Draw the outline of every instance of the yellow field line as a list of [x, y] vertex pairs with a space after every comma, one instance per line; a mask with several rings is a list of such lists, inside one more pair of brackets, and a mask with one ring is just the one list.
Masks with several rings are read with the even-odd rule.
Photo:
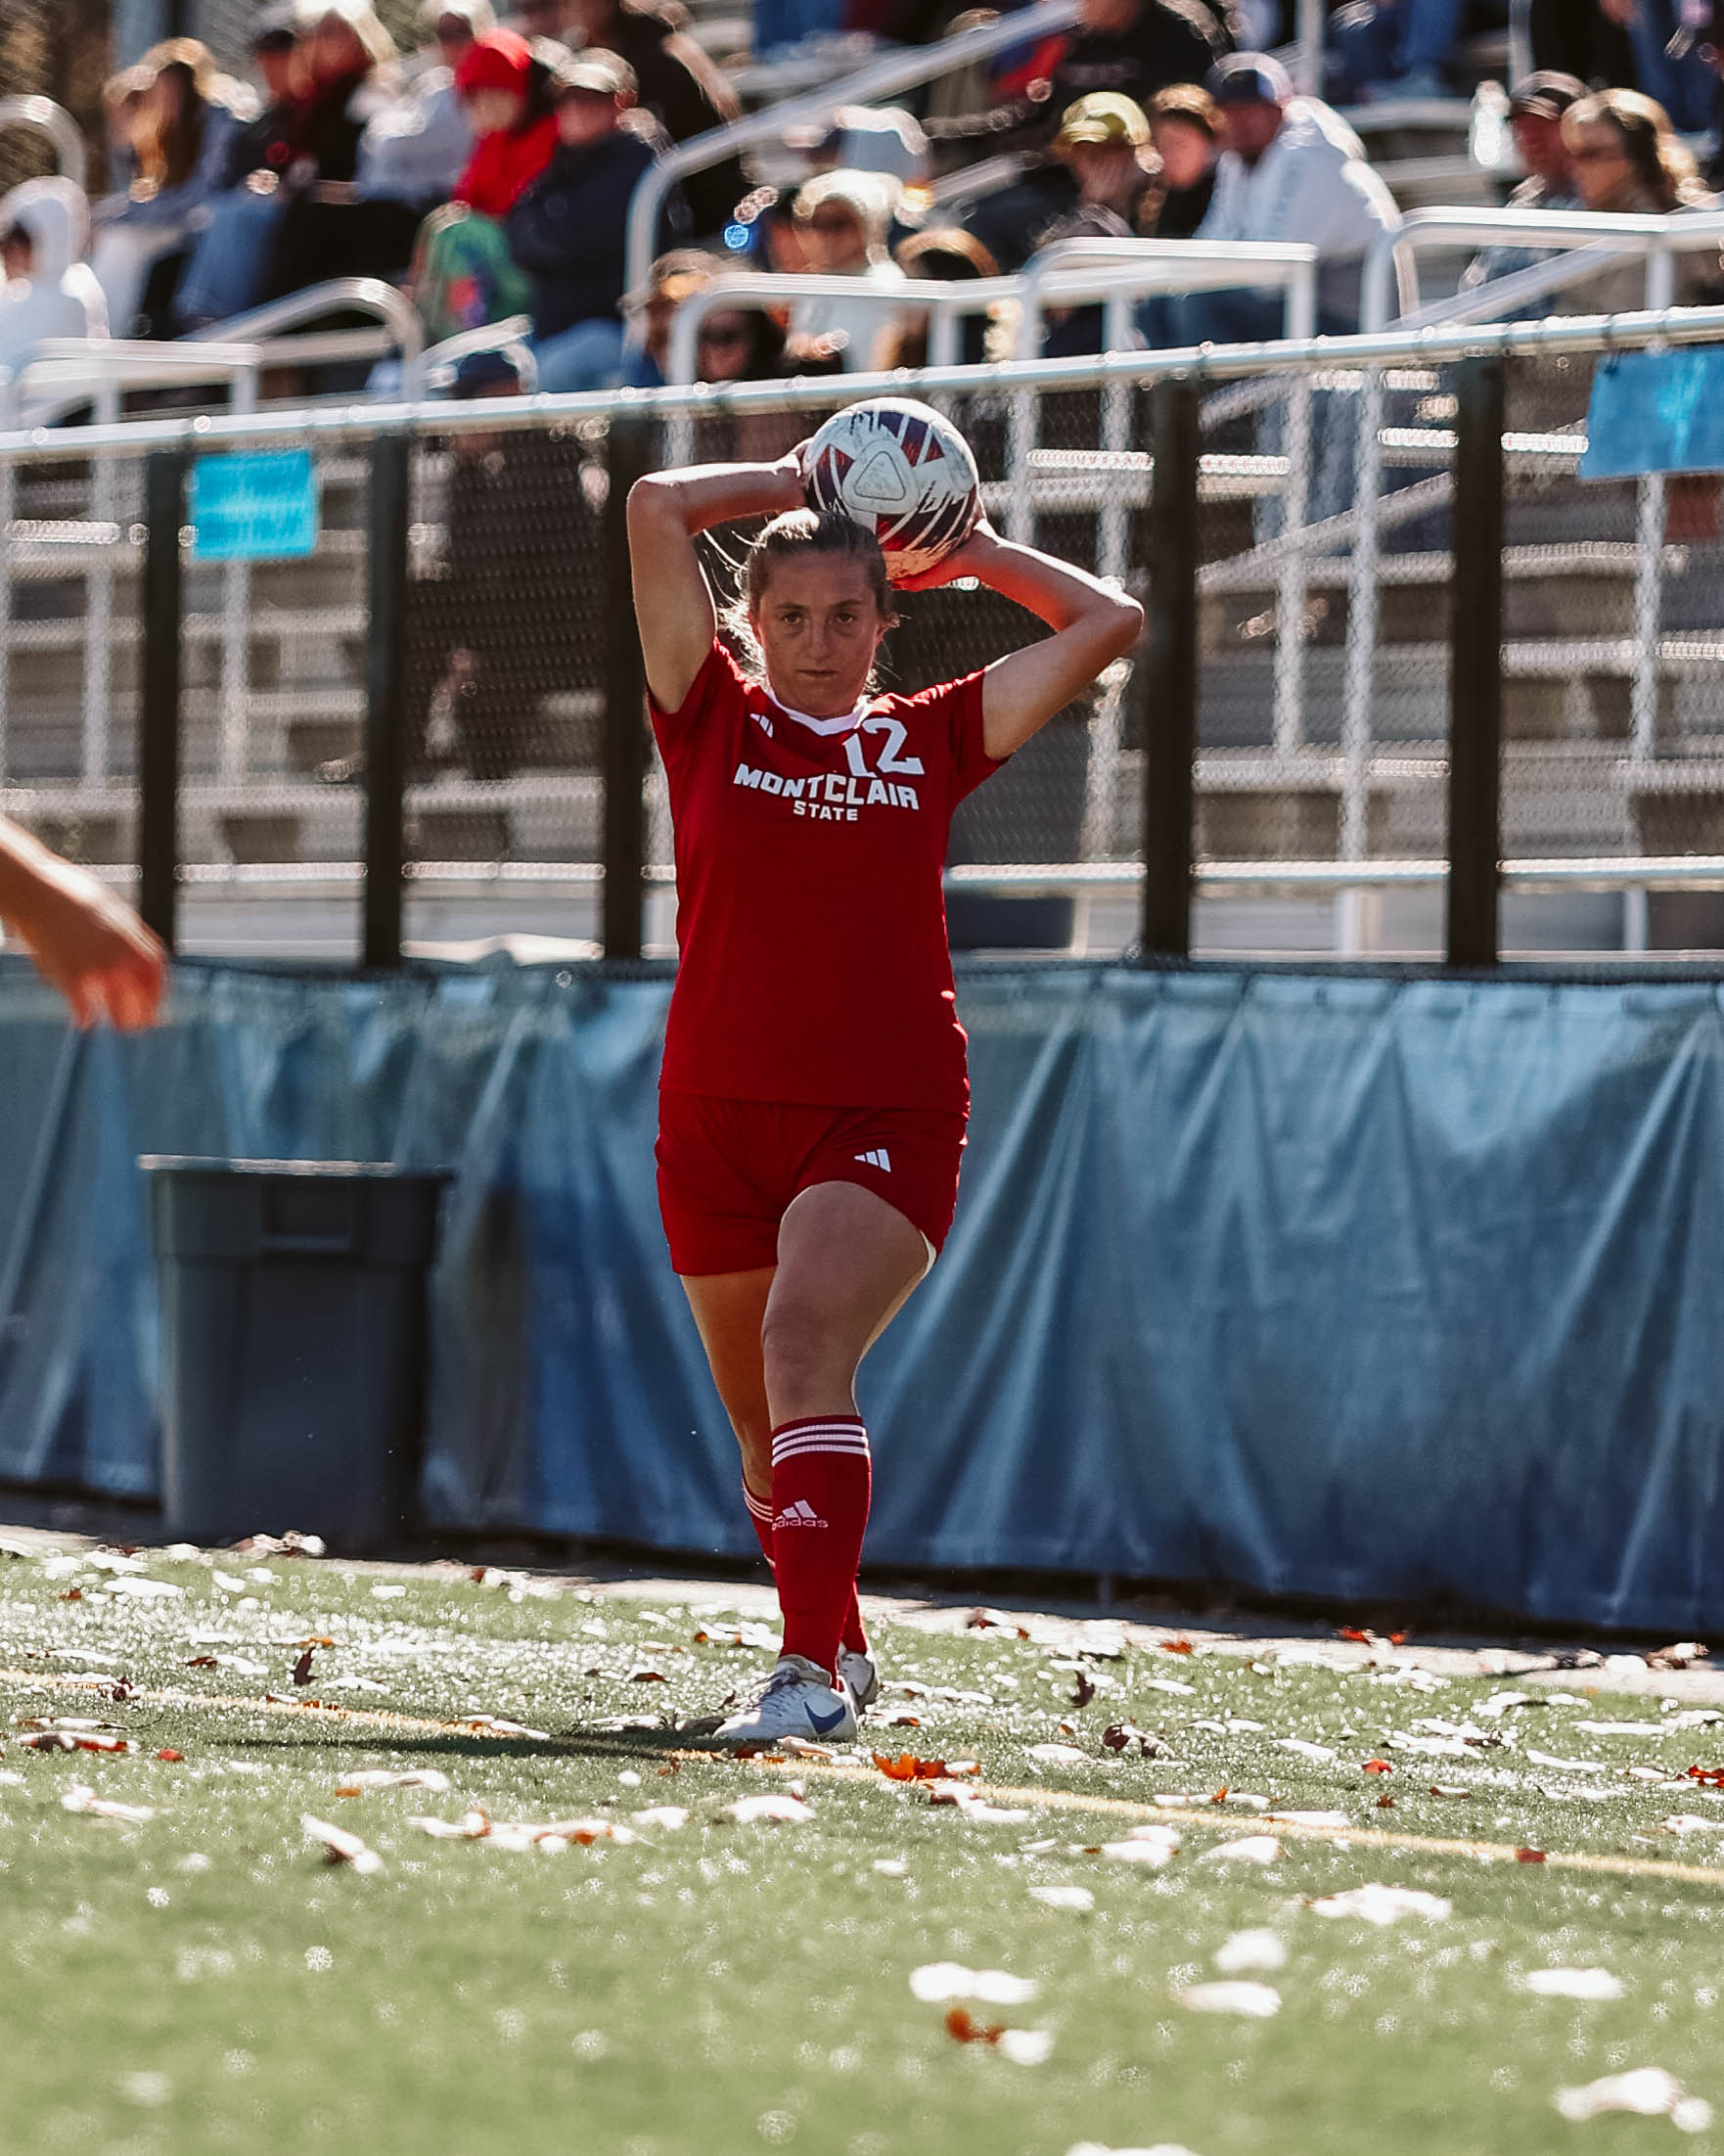
[[[1253, 1822], [1284, 1840], [1325, 1841], [1333, 1845], [1514, 1863], [1531, 1861], [1514, 1845], [1459, 1838], [1430, 1837], [1368, 1827], [1318, 1826], [1273, 1813], [1230, 1812], [1224, 1805], [1198, 1809], [1166, 1806], [1099, 1794], [967, 1781], [964, 1786], [985, 1801], [1041, 1810], [1238, 1832]], [[125, 1698], [149, 1704], [221, 1709], [331, 1720], [344, 1725], [437, 1735], [491, 1735], [469, 1721], [443, 1721], [387, 1711], [329, 1706], [321, 1703], [198, 1693], [181, 1688], [137, 1686]], [[1615, 1854], [1543, 1851], [1535, 1860], [1547, 1868], [1664, 1880], [1724, 1888], [1724, 1869]], [[112, 1696], [112, 1683], [102, 1678], [0, 1669], [0, 1685]], [[857, 1769], [810, 1760], [752, 1761], [742, 1763], [783, 1776], [875, 1781]], [[723, 1753], [686, 1749], [667, 1755], [680, 1762], [723, 1760]], [[494, 1741], [512, 1742], [509, 1732], [497, 1732]]]

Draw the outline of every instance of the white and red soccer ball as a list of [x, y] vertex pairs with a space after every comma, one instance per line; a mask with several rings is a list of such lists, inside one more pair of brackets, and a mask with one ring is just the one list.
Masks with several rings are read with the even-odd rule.
[[960, 433], [934, 408], [912, 399], [878, 398], [849, 405], [826, 422], [813, 437], [806, 454], [806, 490], [810, 505], [820, 512], [838, 513], [874, 531], [885, 556], [888, 577], [893, 583], [932, 569], [969, 536], [982, 511], [975, 460]]

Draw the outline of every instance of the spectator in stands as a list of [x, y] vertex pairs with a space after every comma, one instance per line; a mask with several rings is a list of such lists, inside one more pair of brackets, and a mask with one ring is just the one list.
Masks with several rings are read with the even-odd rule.
[[411, 274], [412, 289], [430, 342], [434, 343], [529, 309], [532, 291], [509, 248], [502, 221], [523, 192], [548, 166], [560, 141], [553, 97], [554, 67], [567, 62], [567, 54], [546, 39], [535, 50], [514, 31], [492, 29], [471, 40], [455, 70], [455, 84], [475, 135], [472, 155], [454, 189], [452, 200], [435, 210], [421, 229]]
[[1152, 215], [1140, 228], [1149, 236], [1165, 239], [1191, 238], [1199, 231], [1212, 200], [1217, 162], [1225, 143], [1219, 107], [1201, 85], [1176, 85], [1157, 93], [1147, 112], [1151, 138], [1160, 169], [1160, 185]]
[[[1567, 110], [1563, 125], [1578, 194], [1585, 208], [1596, 211], [1667, 213], [1682, 208], [1707, 206], [1710, 201], [1692, 156], [1678, 138], [1661, 107], [1636, 91], [1612, 89], [1589, 96]], [[1637, 309], [1645, 305], [1645, 264], [1634, 260], [1606, 270], [1556, 297], [1552, 311], [1566, 313], [1611, 313]], [[1675, 255], [1675, 297], [1678, 304], [1699, 303], [1718, 276], [1718, 250], [1714, 246]]]
[[95, 209], [98, 232], [91, 264], [102, 288], [113, 334], [122, 337], [133, 335], [149, 290], [151, 323], [163, 329], [188, 240], [206, 206], [225, 184], [231, 143], [249, 113], [244, 87], [218, 74], [208, 50], [194, 39], [173, 39], [154, 49], [141, 64], [151, 80], [131, 121], [135, 175], [123, 197], [107, 197]]
[[640, 344], [627, 360], [624, 379], [631, 388], [658, 388], [666, 382], [671, 325], [677, 309], [687, 298], [711, 286], [723, 266], [719, 258], [701, 249], [676, 249], [654, 261], [645, 289], [625, 295], [621, 305], [625, 315], [640, 317]]
[[1608, 14], [1601, 0], [1526, 0], [1525, 21], [1534, 70], [1565, 72], [1586, 82], [1628, 84], [1635, 78], [1632, 49], [1622, 26]]
[[1464, 0], [1351, 0], [1331, 19], [1332, 71], [1328, 86], [1341, 102], [1442, 99], [1450, 95], [1447, 72], [1465, 15]]
[[[900, 243], [893, 257], [912, 283], [920, 279], [955, 283], [992, 279], [1000, 276], [999, 264], [974, 235], [958, 227], [929, 227]], [[886, 348], [881, 353], [882, 365], [891, 368], [919, 369], [929, 364], [930, 317], [926, 309], [907, 308], [895, 317]], [[957, 362], [968, 365], [980, 364], [986, 356], [987, 319], [980, 312], [961, 317]]]
[[302, 22], [306, 75], [294, 121], [293, 157], [282, 177], [287, 196], [264, 298], [293, 293], [329, 279], [354, 275], [394, 276], [405, 266], [424, 206], [383, 196], [362, 196], [357, 184], [361, 143], [368, 127], [399, 95], [399, 66], [394, 45], [368, 0], [317, 0]]
[[[1526, 175], [1511, 195], [1508, 206], [1520, 209], [1570, 210], [1582, 206], [1563, 124], [1565, 115], [1587, 95], [1583, 84], [1570, 76], [1548, 70], [1534, 73], [1516, 86], [1510, 101], [1511, 125], [1517, 152]], [[1463, 275], [1462, 290], [1470, 290], [1517, 272], [1548, 257], [1550, 249], [1499, 246], [1482, 251]], [[1535, 311], [1542, 311], [1542, 301], [1533, 303]]]
[[1080, 23], [1052, 70], [1045, 101], [1049, 112], [1062, 115], [1080, 98], [1101, 91], [1118, 93], [1145, 109], [1158, 91], [1175, 83], [1201, 82], [1233, 43], [1218, 18], [1198, 0], [1081, 0]]
[[[569, 42], [614, 53], [633, 70], [640, 107], [658, 121], [671, 142], [678, 144], [737, 119], [742, 106], [728, 80], [686, 32], [687, 15], [675, 4], [651, 5], [649, 0], [565, 0], [565, 23]], [[734, 156], [685, 177], [681, 185], [693, 237], [703, 238], [720, 234], [749, 186], [740, 160]]]
[[[1221, 63], [1207, 85], [1219, 108], [1227, 147], [1218, 163], [1212, 201], [1197, 236], [1202, 241], [1239, 242], [1307, 241], [1318, 247], [1318, 324], [1321, 334], [1343, 334], [1357, 328], [1362, 255], [1379, 233], [1398, 227], [1401, 218], [1387, 188], [1368, 164], [1358, 138], [1336, 112], [1316, 98], [1295, 97], [1287, 71], [1268, 55], [1239, 54]], [[1280, 293], [1231, 291], [1176, 297], [1146, 308], [1145, 331], [1158, 344], [1244, 342], [1281, 336], [1285, 309]]]
[[1147, 198], [1154, 196], [1156, 168], [1149, 122], [1142, 109], [1129, 96], [1098, 91], [1079, 99], [1064, 113], [1054, 147], [1073, 174], [1077, 195], [1076, 206], [1040, 236], [1040, 247], [1078, 237], [1128, 238], [1139, 236], [1139, 216]]
[[139, 172], [136, 140], [153, 75], [141, 62], [111, 76], [102, 87], [106, 145], [106, 173], [109, 192], [122, 198]]
[[431, 39], [436, 59], [415, 70], [408, 94], [390, 101], [368, 121], [358, 149], [355, 188], [358, 199], [404, 203], [426, 213], [449, 199], [473, 153], [474, 137], [466, 107], [455, 85], [455, 71], [476, 39], [496, 27], [489, 0], [427, 0], [420, 13], [421, 31]]
[[[875, 290], [902, 288], [906, 275], [886, 251], [886, 236], [897, 195], [895, 185], [877, 173], [837, 171], [817, 176], [805, 184], [796, 198], [794, 215], [806, 247], [809, 271], [824, 276], [855, 278]], [[890, 333], [890, 313], [876, 302], [836, 298], [794, 301], [789, 325], [796, 337], [839, 339], [845, 372], [869, 371]]]
[[1606, 14], [1626, 31], [1633, 54], [1635, 87], [1663, 107], [1677, 132], [1705, 133], [1716, 117], [1716, 87], [1701, 49], [1702, 40], [1696, 34], [1703, 20], [1682, 0], [1602, 0]]
[[207, 223], [194, 242], [172, 304], [176, 326], [183, 332], [230, 318], [250, 308], [262, 294], [285, 198], [281, 178], [294, 156], [295, 117], [304, 81], [295, 0], [280, 0], [259, 16], [252, 34], [251, 59], [263, 91], [262, 110], [231, 137], [223, 188], [206, 206]]
[[23, 182], [0, 200], [0, 366], [11, 364], [36, 344], [51, 338], [103, 338], [109, 329], [102, 291], [85, 259], [89, 239], [89, 209], [81, 189], [65, 177], [46, 177]]
[[[925, 181], [930, 168], [930, 147], [926, 133], [914, 115], [904, 109], [846, 106], [835, 110], [830, 127], [807, 141], [808, 163], [814, 171], [840, 169], [882, 173], [905, 187]], [[796, 147], [795, 136], [787, 133], [787, 146]]]
[[794, 218], [794, 191], [765, 186], [752, 190], [736, 205], [733, 222], [725, 227], [725, 247], [731, 253], [742, 256], [742, 265], [762, 273], [796, 274], [809, 267], [806, 237]]
[[627, 65], [609, 51], [590, 50], [567, 60], [552, 84], [560, 144], [545, 170], [521, 197], [504, 222], [510, 248], [531, 286], [532, 343], [541, 390], [567, 391], [614, 387], [621, 379], [624, 344], [619, 309], [625, 283], [627, 214], [634, 191], [656, 157], [644, 133], [624, 124], [634, 103], [635, 80]]

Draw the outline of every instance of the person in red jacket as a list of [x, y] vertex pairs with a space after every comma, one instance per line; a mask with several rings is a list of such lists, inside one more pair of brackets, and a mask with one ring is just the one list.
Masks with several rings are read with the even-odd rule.
[[557, 122], [550, 92], [552, 71], [522, 37], [506, 29], [493, 29], [474, 38], [455, 70], [455, 87], [466, 108], [476, 138], [473, 154], [455, 188], [453, 200], [499, 221], [546, 167], [558, 145]]
[[[720, 1739], [743, 1747], [794, 1737], [845, 1741], [878, 1682], [857, 1608], [855, 1583], [871, 1490], [871, 1450], [853, 1388], [862, 1357], [923, 1278], [951, 1226], [969, 1104], [965, 1034], [958, 1021], [941, 894], [949, 822], [960, 802], [1138, 638], [1144, 616], [1135, 601], [1045, 554], [1001, 539], [984, 521], [918, 587], [972, 577], [1038, 615], [1052, 633], [977, 672], [908, 697], [873, 693], [875, 656], [894, 619], [884, 558], [871, 530], [804, 506], [803, 444], [781, 461], [654, 474], [636, 483], [628, 503], [632, 573], [652, 715], [666, 770], [675, 840], [680, 958], [661, 1069], [658, 1182], [666, 1236], [743, 1454], [745, 1500], [776, 1576], [785, 1628], [781, 1657], [758, 1697], [718, 1728]], [[770, 517], [749, 554], [740, 622], [752, 663], [745, 671], [719, 637], [695, 535], [737, 519]]]

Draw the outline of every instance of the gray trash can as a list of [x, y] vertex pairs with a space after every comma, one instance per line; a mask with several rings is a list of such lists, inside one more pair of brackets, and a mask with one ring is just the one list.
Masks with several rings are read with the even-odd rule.
[[396, 1540], [414, 1524], [423, 1429], [427, 1271], [434, 1259], [443, 1171], [400, 1171], [386, 1164], [150, 1158], [139, 1163], [150, 1178], [153, 1241], [160, 1275], [164, 1345], [163, 1526], [169, 1537], [207, 1543], [227, 1542], [252, 1532], [314, 1531], [333, 1546], [358, 1552]]

